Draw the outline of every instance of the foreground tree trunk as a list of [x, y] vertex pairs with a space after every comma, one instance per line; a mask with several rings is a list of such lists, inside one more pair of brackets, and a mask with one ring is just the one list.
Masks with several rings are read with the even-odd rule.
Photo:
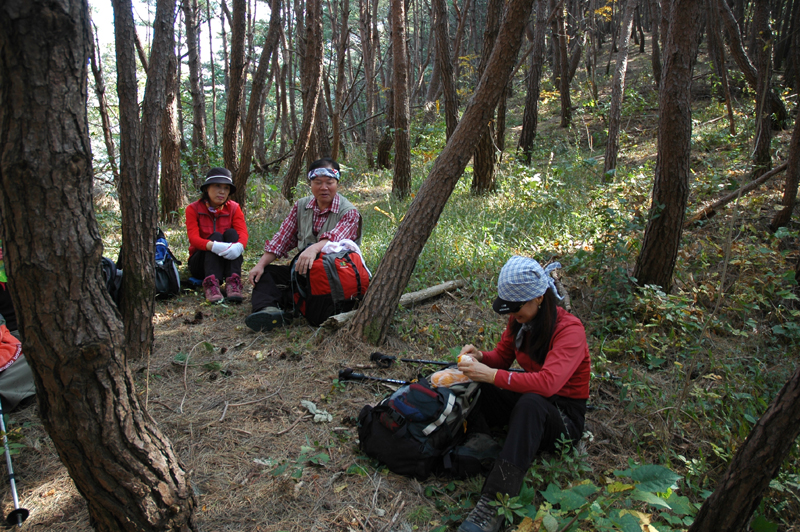
[[[108, 294], [99, 269], [102, 245], [93, 210], [91, 154], [86, 112], [89, 15], [87, 2], [54, 3], [42, 0], [8, 0], [0, 6], [0, 134], [3, 140], [0, 171], [3, 237], [11, 291], [25, 338], [24, 350], [34, 373], [41, 419], [78, 490], [86, 498], [93, 527], [99, 531], [196, 531], [192, 516], [197, 504], [172, 445], [140, 404], [135, 384], [126, 364], [125, 338], [121, 321]], [[155, 205], [155, 194], [148, 199]]]
[[169, 56], [174, 50], [174, 0], [158, 0], [154, 27], [154, 37], [143, 101], [140, 121], [134, 46], [135, 32], [131, 0], [113, 0], [120, 120], [120, 179], [118, 188], [122, 221], [122, 244], [120, 266], [125, 272], [120, 309], [125, 321], [125, 334], [129, 360], [134, 360], [147, 357], [152, 349], [155, 282], [154, 263], [154, 243], [158, 218], [158, 174], [161, 121], [165, 104], [165, 91]]
[[294, 155], [286, 174], [282, 186], [282, 193], [284, 197], [291, 201], [309, 144], [314, 126], [317, 107], [317, 101], [320, 96], [322, 75], [322, 13], [321, 0], [308, 0], [306, 4], [306, 37], [305, 58], [303, 62], [303, 88], [306, 92], [303, 101], [303, 121], [294, 148]]
[[658, 149], [651, 205], [641, 251], [637, 259], [634, 275], [640, 285], [654, 284], [669, 292], [680, 241], [689, 189], [689, 174], [691, 131], [691, 79], [697, 49], [701, 16], [702, 0], [674, 0], [664, 52], [665, 59], [659, 101]]
[[637, 0], [627, 0], [623, 21], [620, 29], [616, 68], [612, 85], [612, 93], [608, 121], [608, 141], [606, 147], [604, 165], [604, 172], [605, 180], [610, 180], [612, 171], [616, 169], [618, 152], [621, 109], [625, 85], [625, 79], [628, 61], [628, 51], [633, 21], [633, 17], [636, 6]]
[[408, 282], [417, 260], [441, 214], [444, 207], [470, 159], [481, 134], [499, 100], [515, 64], [524, 28], [529, 16], [533, 0], [509, 0], [501, 30], [487, 68], [480, 80], [471, 101], [468, 105], [456, 130], [434, 164], [429, 175], [414, 198], [379, 266], [364, 301], [346, 332], [374, 344], [381, 342], [385, 337], [403, 291]]
[[748, 524], [770, 482], [778, 473], [782, 464], [794, 446], [800, 431], [800, 368], [798, 368], [755, 425], [746, 440], [737, 450], [727, 470], [718, 483], [714, 493], [705, 501], [688, 532], [701, 532], [709, 530], [740, 531], [749, 530]]
[[392, 186], [392, 192], [394, 196], [402, 199], [411, 194], [411, 169], [409, 135], [410, 117], [408, 87], [408, 52], [406, 44], [405, 13], [405, 0], [392, 0], [391, 5], [393, 62], [394, 125], [395, 162]]

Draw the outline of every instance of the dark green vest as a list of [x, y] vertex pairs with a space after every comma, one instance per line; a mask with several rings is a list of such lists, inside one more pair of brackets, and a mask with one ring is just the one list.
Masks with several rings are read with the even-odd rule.
[[[318, 239], [313, 233], [313, 208], [307, 208], [308, 204], [314, 196], [309, 196], [300, 199], [297, 203], [298, 229], [298, 249], [302, 251], [309, 246], [316, 243]], [[333, 230], [344, 214], [357, 208], [345, 198], [337, 193], [340, 202], [339, 207], [339, 212], [330, 212], [326, 220], [318, 234], [321, 234]], [[359, 230], [355, 242], [360, 245], [361, 233], [359, 222]]]

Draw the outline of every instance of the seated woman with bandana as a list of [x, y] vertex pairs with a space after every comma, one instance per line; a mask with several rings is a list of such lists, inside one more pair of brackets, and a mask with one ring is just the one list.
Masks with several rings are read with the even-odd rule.
[[291, 266], [271, 264], [277, 259], [288, 256], [288, 252], [297, 247], [300, 252], [295, 264], [296, 273], [306, 275], [317, 255], [328, 242], [339, 242], [346, 239], [360, 243], [361, 229], [361, 218], [356, 208], [345, 198], [337, 193], [340, 176], [340, 165], [332, 159], [325, 157], [311, 164], [307, 175], [312, 195], [298, 200], [276, 234], [265, 243], [264, 253], [256, 265], [250, 271], [248, 277], [253, 286], [252, 299], [252, 313], [246, 317], [245, 322], [250, 329], [261, 333], [291, 322], [292, 296], [290, 284]]
[[[578, 318], [556, 305], [556, 298], [561, 299], [550, 273], [561, 265], [555, 262], [543, 269], [536, 260], [515, 255], [502, 268], [498, 281], [498, 296], [492, 305], [496, 313], [509, 316], [507, 326], [494, 350], [483, 352], [469, 344], [462, 348], [458, 368], [473, 381], [481, 382], [481, 399], [468, 419], [472, 432], [487, 432], [490, 426], [500, 427], [509, 426], [503, 449], [484, 483], [479, 501], [458, 530], [462, 532], [497, 532], [503, 519], [489, 502], [495, 501], [498, 493], [513, 497], [519, 494], [526, 473], [538, 452], [555, 450], [557, 444], [562, 438], [576, 444], [583, 434], [586, 401], [589, 396], [590, 358], [584, 327]], [[506, 371], [516, 359], [524, 373]]]

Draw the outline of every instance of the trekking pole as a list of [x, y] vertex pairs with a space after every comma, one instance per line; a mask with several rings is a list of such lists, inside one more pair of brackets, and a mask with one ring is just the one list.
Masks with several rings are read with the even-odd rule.
[[9, 526], [16, 526], [21, 527], [23, 522], [27, 519], [29, 512], [27, 509], [19, 507], [19, 503], [15, 480], [7, 437], [3, 411], [2, 406], [2, 402], [0, 402], [0, 429], [3, 435], [3, 441], [7, 466], [9, 474], [11, 490], [13, 500], [15, 509], [7, 516], [6, 521]]
[[399, 384], [403, 385], [411, 383], [408, 381], [370, 376], [354, 372], [352, 368], [345, 368], [339, 371], [339, 381], [351, 380], [355, 381], [366, 380], [395, 384]]

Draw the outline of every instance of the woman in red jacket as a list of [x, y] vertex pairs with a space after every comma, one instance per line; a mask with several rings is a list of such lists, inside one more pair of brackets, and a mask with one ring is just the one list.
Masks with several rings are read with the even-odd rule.
[[248, 241], [248, 234], [244, 216], [239, 204], [229, 199], [236, 189], [233, 183], [231, 172], [224, 168], [211, 168], [201, 189], [202, 195], [200, 199], [188, 205], [185, 212], [187, 231], [190, 245], [189, 269], [192, 277], [202, 279], [206, 299], [211, 303], [217, 303], [223, 300], [220, 286], [224, 281], [227, 293], [227, 301], [237, 303], [243, 300], [242, 293], [241, 270], [243, 259], [242, 255]]
[[[507, 326], [494, 351], [483, 352], [469, 344], [462, 348], [458, 366], [463, 373], [474, 381], [482, 383], [480, 401], [469, 421], [477, 425], [509, 426], [508, 433], [503, 449], [485, 482], [478, 503], [459, 528], [460, 532], [496, 532], [503, 522], [491, 503], [499, 492], [513, 497], [519, 494], [526, 473], [538, 451], [552, 451], [562, 437], [577, 443], [583, 433], [587, 399], [589, 395], [590, 362], [585, 330], [579, 319], [556, 305], [556, 298], [560, 299], [550, 272], [561, 267], [559, 263], [552, 263], [543, 269], [536, 260], [515, 255], [502, 268], [498, 281], [498, 296], [492, 306], [497, 313], [510, 315]], [[524, 373], [506, 371], [516, 359]]]

